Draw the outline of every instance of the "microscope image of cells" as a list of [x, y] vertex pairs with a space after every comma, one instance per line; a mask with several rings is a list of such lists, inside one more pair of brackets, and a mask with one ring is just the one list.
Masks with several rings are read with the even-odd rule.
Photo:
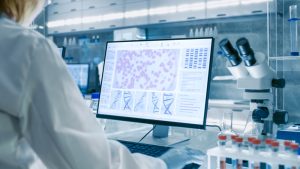
[[148, 112], [157, 113], [161, 112], [160, 111], [161, 99], [161, 94], [157, 92], [151, 92], [151, 94], [148, 94]]
[[122, 110], [129, 111], [133, 111], [133, 97], [132, 92], [128, 91], [126, 91], [123, 93], [122, 104]]
[[172, 115], [174, 110], [174, 103], [173, 105], [175, 98], [174, 94], [170, 93], [164, 93], [163, 95], [163, 99], [162, 110], [163, 114]]
[[116, 90], [112, 92], [111, 97], [110, 108], [112, 109], [119, 110], [120, 108], [121, 103], [122, 99], [121, 101], [122, 95], [122, 91]]
[[134, 97], [135, 97], [134, 113], [135, 112], [145, 112], [146, 110], [147, 94], [146, 92], [136, 92]]
[[169, 91], [174, 91], [176, 87], [177, 72], [177, 68], [179, 63], [180, 55], [180, 49], [149, 49], [134, 51], [129, 49], [127, 50], [121, 50], [117, 52], [116, 60], [116, 72], [113, 79], [113, 87], [120, 89], [131, 89], [146, 90]]

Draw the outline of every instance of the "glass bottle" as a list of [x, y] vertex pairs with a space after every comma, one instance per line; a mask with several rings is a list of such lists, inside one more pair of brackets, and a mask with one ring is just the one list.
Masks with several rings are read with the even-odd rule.
[[289, 6], [289, 20], [288, 20], [290, 24], [290, 35], [291, 55], [294, 56], [299, 56], [298, 39], [298, 28], [297, 23], [299, 19], [298, 20], [297, 11], [297, 5], [293, 5]]

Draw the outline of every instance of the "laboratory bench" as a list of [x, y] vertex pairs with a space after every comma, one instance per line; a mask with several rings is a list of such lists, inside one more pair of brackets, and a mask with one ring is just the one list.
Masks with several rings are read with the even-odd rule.
[[[177, 147], [177, 148], [186, 147], [202, 151], [205, 154], [207, 150], [217, 146], [217, 136], [219, 132], [220, 132], [218, 128], [210, 128], [210, 127], [205, 130], [197, 129], [185, 128], [175, 127], [171, 127], [170, 129], [168, 138], [153, 138], [151, 133], [140, 142], [142, 143], [151, 144], [164, 146]], [[109, 139], [118, 140], [122, 140], [135, 142], [139, 142], [142, 137], [149, 131], [154, 127], [152, 125], [135, 123], [131, 123], [119, 121], [107, 120], [105, 130]], [[200, 168], [206, 168], [206, 160], [205, 160], [202, 167]]]

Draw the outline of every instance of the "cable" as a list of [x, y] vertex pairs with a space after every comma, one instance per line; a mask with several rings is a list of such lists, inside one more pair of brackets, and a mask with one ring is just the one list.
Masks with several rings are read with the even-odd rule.
[[148, 134], [149, 136], [149, 133], [153, 131], [156, 127], [156, 125], [154, 125], [152, 129], [147, 132], [138, 142], [139, 144]]
[[206, 127], [214, 127], [219, 129], [219, 131], [222, 131], [221, 127], [217, 125], [206, 125]]

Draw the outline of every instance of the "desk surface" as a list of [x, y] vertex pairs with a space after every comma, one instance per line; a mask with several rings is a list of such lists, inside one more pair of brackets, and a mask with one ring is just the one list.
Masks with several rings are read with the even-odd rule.
[[[169, 138], [165, 139], [152, 139], [152, 132], [141, 142], [143, 143], [159, 145], [176, 147], [187, 146], [187, 147], [200, 150], [205, 153], [209, 149], [217, 146], [217, 135], [219, 132], [217, 128], [209, 128], [206, 130], [194, 129], [174, 127], [170, 127]], [[116, 121], [108, 120], [106, 123], [106, 133], [110, 139], [120, 140], [124, 140], [138, 142], [148, 131], [152, 129], [152, 125]], [[178, 138], [182, 140], [188, 138], [189, 141], [182, 142], [178, 144], [174, 144], [174, 139], [176, 143]], [[203, 166], [200, 168], [205, 168], [206, 164], [206, 160]]]

